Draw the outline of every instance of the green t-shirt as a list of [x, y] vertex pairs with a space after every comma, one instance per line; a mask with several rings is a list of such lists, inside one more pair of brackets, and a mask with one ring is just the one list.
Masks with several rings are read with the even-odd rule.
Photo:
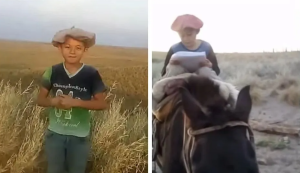
[[[78, 72], [71, 76], [69, 74], [65, 68], [63, 63], [59, 64], [55, 65], [45, 71], [42, 77], [42, 86], [49, 90], [52, 97], [54, 97], [63, 94], [72, 96], [74, 98], [84, 100], [91, 100], [92, 96], [100, 92], [104, 92], [106, 88], [99, 73], [96, 69], [92, 67], [84, 64]], [[89, 110], [82, 108], [74, 107], [69, 110], [64, 110], [51, 107], [49, 114], [49, 125], [48, 129], [57, 133], [65, 135], [71, 135], [81, 137], [85, 137], [89, 135], [90, 131], [90, 125], [91, 115]]]

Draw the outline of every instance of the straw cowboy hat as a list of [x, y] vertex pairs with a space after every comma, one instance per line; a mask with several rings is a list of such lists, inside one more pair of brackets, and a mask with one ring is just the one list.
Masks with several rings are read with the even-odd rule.
[[73, 28], [61, 30], [56, 33], [53, 38], [52, 41], [53, 46], [57, 47], [61, 44], [65, 42], [65, 38], [68, 36], [80, 41], [84, 42], [86, 48], [93, 47], [91, 46], [95, 45], [95, 34], [78, 28], [72, 27]]
[[190, 14], [183, 14], [185, 15], [181, 15], [176, 18], [171, 27], [172, 30], [178, 32], [183, 29], [189, 27], [197, 30], [202, 28], [204, 23], [202, 23], [204, 22], [195, 16]]

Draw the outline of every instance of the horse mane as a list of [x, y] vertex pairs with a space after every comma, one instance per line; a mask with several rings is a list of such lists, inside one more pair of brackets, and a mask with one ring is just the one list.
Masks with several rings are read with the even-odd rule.
[[[221, 125], [231, 120], [235, 117], [233, 112], [229, 107], [229, 102], [228, 98], [224, 98], [224, 95], [221, 93], [224, 93], [223, 88], [221, 83], [218, 83], [211, 79], [207, 77], [199, 76], [191, 76], [184, 85], [183, 88], [187, 90], [193, 98], [193, 102], [198, 102], [195, 104], [198, 104], [200, 108], [201, 106], [201, 110], [208, 118], [208, 123], [212, 125]], [[183, 93], [185, 92], [180, 92]]]
[[210, 78], [198, 76], [191, 76], [193, 77], [189, 78], [186, 88], [195, 96], [201, 105], [206, 106], [225, 106], [222, 104], [224, 104], [226, 100], [221, 96], [220, 91], [220, 86], [218, 85], [212, 80]]

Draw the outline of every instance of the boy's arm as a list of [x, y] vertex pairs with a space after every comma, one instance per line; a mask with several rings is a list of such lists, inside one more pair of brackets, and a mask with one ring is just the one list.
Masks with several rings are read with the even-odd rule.
[[166, 73], [166, 68], [169, 63], [169, 62], [171, 58], [174, 53], [172, 49], [173, 48], [170, 48], [166, 56], [164, 63], [164, 65], [161, 72], [161, 76], [164, 76]]
[[76, 101], [74, 101], [74, 107], [79, 107], [91, 110], [102, 110], [108, 108], [108, 105], [105, 99], [106, 97], [106, 93], [105, 95], [106, 88], [98, 71], [96, 71], [93, 76], [92, 79], [93, 80], [92, 85], [92, 90], [93, 96], [92, 100], [82, 100], [76, 99]]
[[209, 53], [207, 57], [208, 61], [209, 59], [212, 64], [212, 70], [216, 72], [217, 75], [221, 74], [220, 73], [220, 68], [219, 68], [217, 59], [215, 54], [211, 46], [209, 44]]
[[38, 106], [47, 107], [51, 107], [53, 106], [53, 102], [51, 98], [48, 98], [49, 93], [51, 89], [51, 82], [52, 68], [48, 68], [44, 73], [41, 80], [41, 84], [39, 92], [37, 99], [37, 104]]
[[37, 104], [38, 106], [47, 107], [52, 107], [51, 98], [48, 98], [49, 90], [48, 90], [42, 86], [41, 85], [37, 99]]

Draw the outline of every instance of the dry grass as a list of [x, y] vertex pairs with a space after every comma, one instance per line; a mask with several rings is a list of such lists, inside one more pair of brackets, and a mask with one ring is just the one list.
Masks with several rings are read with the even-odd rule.
[[[92, 150], [87, 172], [92, 173], [105, 173], [109, 172], [118, 173], [142, 173], [147, 172], [147, 159], [148, 155], [147, 132], [147, 108], [142, 108], [147, 106], [147, 96], [148, 80], [147, 73], [148, 69], [147, 62], [147, 49], [139, 49], [97, 46], [90, 49], [84, 59], [84, 63], [92, 65], [99, 69], [105, 83], [112, 89], [109, 95], [111, 109], [106, 111], [93, 112], [92, 131], [91, 139], [92, 143]], [[47, 116], [44, 109], [35, 105], [34, 101], [38, 90], [36, 85], [40, 79], [41, 75], [46, 68], [62, 61], [58, 52], [51, 44], [24, 42], [0, 41], [0, 85], [0, 173], [32, 173], [45, 172], [46, 162], [43, 149], [44, 133], [47, 127]]]
[[[142, 99], [142, 105], [146, 107], [147, 105], [148, 89], [148, 50], [146, 49], [113, 47], [107, 46], [96, 46], [91, 48], [83, 59], [83, 62], [95, 66], [99, 70], [105, 83], [110, 86], [116, 81], [118, 85], [115, 94], [122, 97], [125, 97], [126, 101], [126, 106], [134, 107]], [[24, 42], [4, 41], [0, 41], [0, 79], [10, 80], [12, 84], [16, 83], [22, 77], [22, 85], [27, 86], [34, 80], [34, 84], [39, 80], [44, 70], [54, 64], [62, 62], [62, 59], [57, 49], [50, 44], [42, 43]]]
[[[217, 54], [219, 64], [221, 71], [220, 75], [222, 79], [235, 85], [240, 88], [250, 83], [251, 86], [251, 94], [255, 105], [259, 105], [264, 102], [269, 97], [275, 97], [291, 105], [296, 106], [300, 106], [300, 80], [299, 76], [300, 72], [300, 52], [283, 52], [281, 53], [239, 53]], [[163, 65], [163, 60], [165, 57], [165, 53], [157, 52], [153, 52], [153, 77], [152, 79], [155, 83], [159, 78], [161, 69]]]
[[[43, 150], [44, 134], [47, 127], [47, 117], [44, 113], [44, 109], [35, 105], [34, 101], [36, 97], [37, 90], [30, 85], [25, 91], [21, 90], [20, 83], [14, 87], [1, 81], [0, 85], [0, 163], [0, 172], [6, 173], [10, 172], [17, 173], [45, 172], [45, 159]], [[120, 173], [128, 173], [135, 172], [142, 173], [147, 172], [147, 153], [148, 148], [147, 141], [147, 111], [138, 107], [131, 111], [121, 111], [122, 99], [118, 99], [114, 97], [111, 103], [111, 110], [100, 112], [93, 112], [92, 143], [92, 150], [89, 164], [87, 172], [94, 173], [105, 173], [109, 172]], [[108, 96], [113, 98], [113, 95]]]

